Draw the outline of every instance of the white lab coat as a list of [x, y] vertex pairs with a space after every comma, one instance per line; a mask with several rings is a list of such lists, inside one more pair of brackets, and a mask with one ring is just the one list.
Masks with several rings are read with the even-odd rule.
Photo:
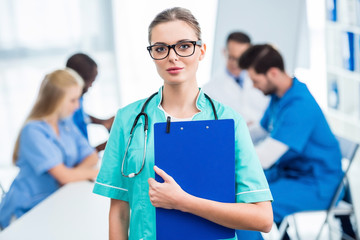
[[270, 98], [266, 96], [259, 90], [253, 87], [253, 84], [251, 80], [246, 73], [244, 79], [243, 88], [226, 72], [226, 68], [221, 71], [218, 71], [207, 84], [204, 85], [202, 89], [206, 93], [212, 98], [222, 103], [231, 107], [236, 111], [241, 114], [247, 123], [258, 123], [261, 119], [269, 102]]

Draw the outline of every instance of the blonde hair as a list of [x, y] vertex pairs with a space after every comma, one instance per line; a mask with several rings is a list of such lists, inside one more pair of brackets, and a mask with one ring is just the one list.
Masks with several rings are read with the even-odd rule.
[[[27, 117], [23, 126], [28, 122], [32, 120], [39, 120], [52, 114], [57, 110], [61, 103], [64, 98], [66, 91], [69, 87], [76, 86], [83, 87], [84, 83], [82, 79], [74, 70], [68, 69], [54, 71], [46, 75], [41, 84], [37, 99], [35, 103], [30, 112], [29, 116]], [[17, 160], [18, 156], [20, 136], [22, 131], [23, 127], [22, 127], [16, 141], [13, 153], [13, 163], [15, 164]]]

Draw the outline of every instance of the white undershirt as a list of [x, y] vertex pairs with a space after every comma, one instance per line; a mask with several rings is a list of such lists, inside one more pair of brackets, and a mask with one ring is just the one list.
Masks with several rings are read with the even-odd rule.
[[187, 118], [177, 118], [172, 116], [165, 111], [161, 105], [161, 104], [158, 105], [159, 109], [163, 111], [165, 115], [166, 119], [170, 116], [172, 122], [188, 121], [192, 121], [193, 117], [197, 114], [195, 114], [191, 117]]

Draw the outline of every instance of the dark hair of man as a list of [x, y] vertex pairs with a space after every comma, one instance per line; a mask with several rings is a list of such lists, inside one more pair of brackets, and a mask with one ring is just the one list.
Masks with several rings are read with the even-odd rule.
[[251, 42], [251, 41], [250, 37], [246, 34], [242, 32], [232, 32], [232, 33], [228, 35], [226, 43], [227, 43], [228, 45], [229, 41], [234, 41], [239, 43], [246, 44], [248, 43], [249, 45]]
[[94, 69], [98, 67], [95, 61], [87, 55], [83, 53], [77, 53], [73, 55], [67, 60], [66, 67], [70, 68], [74, 70], [82, 77], [85, 82], [87, 82], [93, 79], [94, 77]]
[[256, 45], [252, 46], [243, 53], [239, 60], [238, 64], [241, 69], [246, 69], [253, 68], [257, 74], [265, 74], [270, 68], [274, 67], [284, 71], [284, 63], [282, 57], [278, 51], [269, 44], [263, 44], [261, 45]]

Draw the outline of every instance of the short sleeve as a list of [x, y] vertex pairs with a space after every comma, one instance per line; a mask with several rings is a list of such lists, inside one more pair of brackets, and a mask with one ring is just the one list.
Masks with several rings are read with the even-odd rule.
[[316, 123], [317, 122], [313, 120], [317, 118], [317, 111], [313, 107], [312, 103], [308, 101], [296, 101], [296, 100], [286, 105], [288, 106], [282, 108], [280, 112], [274, 125], [274, 129], [271, 133], [271, 137], [285, 144], [297, 152], [302, 152], [309, 139], [314, 128]]
[[235, 129], [235, 157], [236, 163], [235, 167], [236, 173], [236, 202], [245, 203], [249, 203], [267, 201], [271, 201], [273, 200], [267, 181], [251, 140], [249, 132], [245, 122], [242, 118], [241, 120], [236, 122]]
[[52, 137], [50, 133], [50, 129], [40, 124], [36, 123], [28, 123], [22, 130], [21, 132], [19, 148], [19, 158], [23, 159], [33, 168], [35, 172], [39, 175], [60, 164], [63, 162], [61, 149], [57, 145], [55, 141]]
[[121, 118], [125, 117], [120, 115], [122, 115], [121, 110], [119, 110], [114, 120], [110, 134], [109, 139], [106, 146], [102, 160], [101, 168], [97, 178], [95, 184], [93, 191], [94, 193], [119, 200], [128, 201], [128, 179], [122, 176], [121, 171], [121, 167], [124, 149], [125, 145], [124, 138], [124, 130], [122, 126]]

